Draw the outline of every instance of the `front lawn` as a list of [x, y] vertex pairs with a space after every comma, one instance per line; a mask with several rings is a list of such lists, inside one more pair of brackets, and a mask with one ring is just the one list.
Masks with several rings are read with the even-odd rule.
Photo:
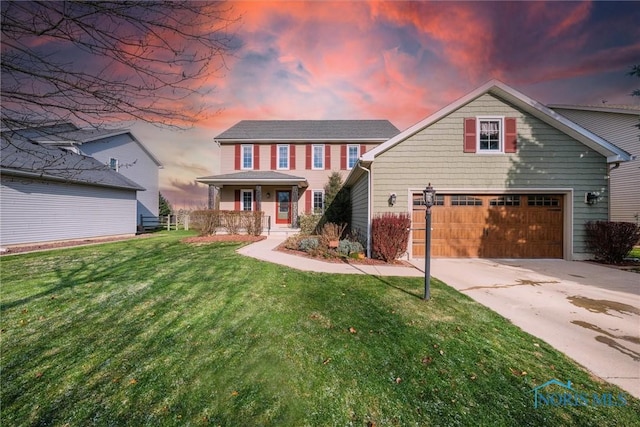
[[1, 328], [1, 425], [140, 426], [190, 425], [253, 426], [346, 426], [471, 425], [484, 426], [563, 425], [639, 425], [640, 402], [625, 394], [625, 406], [566, 406], [534, 408], [533, 388], [555, 377], [581, 393], [618, 396], [621, 390], [599, 381], [558, 352], [453, 289], [433, 280], [431, 303], [421, 301], [422, 279], [306, 273], [236, 255], [237, 243], [219, 243], [196, 246], [180, 243], [183, 232], [172, 232], [145, 239], [2, 258]]

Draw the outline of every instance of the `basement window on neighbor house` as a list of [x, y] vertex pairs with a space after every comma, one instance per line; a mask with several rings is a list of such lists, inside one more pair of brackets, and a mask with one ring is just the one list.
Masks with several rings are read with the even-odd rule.
[[478, 152], [502, 152], [502, 119], [498, 118], [478, 118]]
[[242, 145], [241, 158], [242, 163], [241, 164], [242, 169], [253, 169], [253, 145]]
[[324, 191], [320, 190], [314, 190], [313, 193], [313, 213], [316, 214], [320, 214], [324, 213]]

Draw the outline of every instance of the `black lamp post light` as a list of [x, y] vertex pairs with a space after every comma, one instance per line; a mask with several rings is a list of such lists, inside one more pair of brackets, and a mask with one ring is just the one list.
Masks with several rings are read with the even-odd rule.
[[423, 191], [423, 200], [426, 207], [425, 246], [425, 263], [424, 296], [424, 300], [430, 300], [430, 278], [431, 232], [431, 208], [435, 202], [435, 196], [436, 192], [433, 188], [430, 183]]

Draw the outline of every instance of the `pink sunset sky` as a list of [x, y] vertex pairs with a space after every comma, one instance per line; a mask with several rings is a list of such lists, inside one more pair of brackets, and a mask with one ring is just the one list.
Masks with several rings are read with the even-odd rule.
[[193, 129], [186, 131], [161, 130], [147, 125], [134, 125], [132, 131], [165, 164], [161, 174], [161, 191], [175, 207], [197, 208], [206, 206], [207, 188], [194, 182], [196, 177], [217, 174], [219, 170], [218, 150], [214, 142], [216, 135], [243, 119], [388, 119], [401, 131], [495, 77], [544, 104], [632, 104], [640, 101], [630, 96], [632, 90], [640, 88], [640, 80], [627, 75], [632, 65], [640, 63], [640, 2], [382, 2], [344, 1], [340, 2], [233, 2], [233, 12], [241, 18], [233, 30], [238, 48], [227, 60], [227, 68], [213, 84], [216, 88], [205, 100], [215, 114], [197, 121]]

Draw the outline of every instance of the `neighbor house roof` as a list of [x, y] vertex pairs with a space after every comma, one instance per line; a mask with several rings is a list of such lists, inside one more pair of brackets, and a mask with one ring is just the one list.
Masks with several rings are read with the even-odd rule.
[[131, 131], [127, 129], [81, 129], [70, 123], [58, 124], [60, 125], [21, 130], [16, 132], [38, 143], [65, 146], [80, 145], [111, 137], [128, 134], [152, 160], [157, 166], [162, 167], [161, 163], [145, 145], [135, 137]]
[[281, 184], [297, 185], [299, 187], [307, 187], [307, 183], [306, 178], [295, 176], [273, 171], [248, 171], [203, 177], [196, 178], [197, 182], [219, 186], [228, 185], [258, 185]]
[[587, 111], [602, 112], [624, 114], [635, 115], [640, 117], [640, 105], [614, 104], [588, 105], [579, 105], [557, 104], [547, 106], [552, 109], [571, 110]]
[[264, 141], [369, 141], [382, 142], [398, 134], [399, 130], [387, 120], [243, 120], [220, 134], [214, 139], [221, 143], [229, 143], [241, 141], [251, 141], [255, 142]]
[[30, 141], [10, 131], [4, 131], [2, 135], [0, 150], [0, 174], [5, 175], [18, 176], [39, 179], [68, 182], [98, 186], [141, 191], [146, 190], [133, 181], [116, 172], [92, 157], [77, 154], [58, 147], [46, 146]]
[[631, 160], [631, 155], [618, 147], [573, 122], [551, 109], [497, 80], [492, 80], [463, 97], [426, 118], [373, 149], [364, 154], [360, 159], [365, 162], [371, 162], [380, 154], [469, 103], [486, 93], [490, 93], [504, 100], [534, 116], [579, 141], [588, 147], [606, 157], [609, 163]]

